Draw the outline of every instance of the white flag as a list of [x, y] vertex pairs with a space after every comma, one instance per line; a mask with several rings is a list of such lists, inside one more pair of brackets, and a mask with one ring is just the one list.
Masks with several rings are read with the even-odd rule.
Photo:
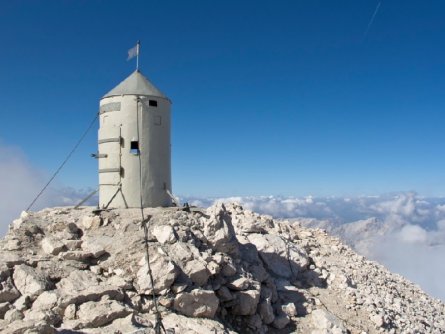
[[127, 61], [139, 55], [139, 44], [138, 44], [132, 48], [128, 50], [128, 56]]

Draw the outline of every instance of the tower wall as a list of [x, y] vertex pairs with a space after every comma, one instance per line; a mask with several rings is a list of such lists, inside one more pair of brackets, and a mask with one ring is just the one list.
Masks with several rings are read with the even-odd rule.
[[171, 104], [168, 99], [155, 96], [129, 95], [117, 95], [103, 98], [100, 103], [100, 126], [98, 135], [99, 185], [99, 207], [104, 207], [111, 201], [108, 207], [127, 208], [141, 207], [140, 194], [140, 188], [142, 184], [142, 207], [171, 206], [171, 199], [166, 190], [171, 191], [171, 154], [170, 135], [171, 119], [170, 108]]

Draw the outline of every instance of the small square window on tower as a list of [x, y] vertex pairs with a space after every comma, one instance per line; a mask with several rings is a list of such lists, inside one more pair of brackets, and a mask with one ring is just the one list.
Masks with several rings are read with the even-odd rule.
[[136, 140], [131, 140], [130, 145], [130, 153], [134, 155], [139, 155], [139, 142]]
[[158, 104], [156, 100], [149, 100], [149, 106], [156, 107], [158, 106]]

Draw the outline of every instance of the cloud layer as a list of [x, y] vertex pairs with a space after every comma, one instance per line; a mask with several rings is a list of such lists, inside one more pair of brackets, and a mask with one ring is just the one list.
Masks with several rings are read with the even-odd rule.
[[[31, 165], [20, 150], [15, 147], [0, 144], [0, 236], [4, 236], [10, 223], [19, 216], [21, 212], [26, 208], [41, 189], [46, 182], [48, 177]], [[47, 207], [71, 205], [79, 203], [87, 194], [90, 190], [81, 190], [56, 185], [47, 189], [35, 204], [32, 210], [38, 210]]]

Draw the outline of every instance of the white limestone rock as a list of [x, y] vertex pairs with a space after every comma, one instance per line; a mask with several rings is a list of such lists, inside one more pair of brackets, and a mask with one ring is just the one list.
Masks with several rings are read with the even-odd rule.
[[171, 244], [176, 242], [177, 241], [177, 237], [175, 231], [172, 226], [168, 225], [159, 225], [154, 227], [152, 233], [159, 243], [163, 244], [167, 243]]
[[154, 287], [152, 287], [150, 277], [148, 273], [148, 265], [144, 256], [140, 262], [141, 266], [137, 273], [137, 277], [136, 281], [138, 292], [142, 294], [151, 294], [153, 289], [156, 294], [165, 293], [173, 283], [178, 275], [178, 271], [175, 265], [165, 256], [156, 252], [150, 252], [150, 265], [152, 273]]
[[235, 231], [232, 224], [230, 214], [226, 210], [224, 204], [218, 204], [207, 209], [207, 212], [211, 217], [203, 221], [203, 235], [211, 247], [216, 251], [235, 255], [239, 253], [239, 245], [237, 240]]
[[331, 313], [323, 309], [317, 309], [311, 312], [311, 320], [314, 327], [326, 333], [339, 334], [347, 334], [348, 332], [344, 326], [341, 320]]
[[12, 308], [6, 312], [4, 316], [4, 320], [10, 323], [14, 322], [15, 321], [24, 319], [24, 316], [22, 312], [14, 308]]
[[32, 301], [40, 294], [51, 287], [51, 283], [45, 275], [41, 272], [28, 265], [23, 264], [14, 267], [13, 280], [15, 285], [22, 295], [28, 295]]
[[91, 254], [91, 257], [96, 258], [98, 258], [106, 253], [106, 251], [99, 241], [97, 240], [91, 239], [87, 239], [82, 243], [81, 248], [85, 253]]
[[42, 247], [43, 251], [47, 254], [53, 255], [57, 255], [67, 249], [65, 245], [62, 241], [52, 237], [45, 237], [42, 241]]
[[174, 306], [175, 310], [187, 316], [193, 317], [214, 318], [214, 317], [219, 305], [219, 300], [213, 291], [209, 290], [195, 289], [190, 292], [181, 293], [177, 295], [174, 301]]
[[69, 304], [65, 309], [64, 314], [64, 318], [70, 320], [74, 320], [76, 317], [77, 308], [75, 304]]
[[106, 325], [119, 318], [123, 318], [130, 314], [131, 310], [123, 304], [118, 302], [114, 300], [110, 300], [107, 298], [103, 298], [98, 302], [87, 302], [80, 305], [78, 311], [76, 312], [77, 320], [74, 320], [75, 324], [73, 325], [73, 329], [79, 329], [89, 327], [100, 327]]
[[297, 310], [295, 304], [292, 302], [290, 302], [290, 303], [282, 305], [281, 308], [281, 309], [287, 316], [292, 317], [296, 316], [297, 314]]
[[278, 235], [266, 234], [265, 235], [253, 233], [248, 235], [248, 240], [257, 247], [260, 256], [268, 270], [272, 271], [276, 275], [287, 278], [295, 278], [298, 273], [306, 268], [309, 262], [307, 254], [302, 249], [298, 249], [292, 244], [287, 245], [284, 239]]
[[[221, 318], [237, 332], [244, 333], [288, 332], [295, 329], [302, 333], [359, 333], [365, 328], [371, 333], [384, 331], [389, 327], [395, 333], [442, 333], [445, 322], [445, 305], [429, 297], [418, 288], [397, 275], [391, 274], [382, 267], [356, 254], [337, 239], [318, 229], [308, 230], [297, 223], [278, 221], [243, 209], [239, 206], [217, 204], [205, 211], [194, 208], [189, 212], [173, 208], [149, 208], [146, 213], [151, 215], [150, 231], [163, 226], [171, 226], [179, 239], [165, 238], [161, 244], [153, 236], [149, 241], [149, 250], [156, 289], [151, 288], [145, 261], [137, 262], [146, 253], [140, 223], [140, 210], [134, 209], [103, 211], [97, 217], [112, 220], [111, 225], [99, 227], [97, 222], [86, 229], [81, 223], [86, 215], [92, 218], [92, 208], [45, 210], [31, 214], [17, 229], [11, 230], [5, 240], [0, 240], [0, 315], [15, 309], [8, 317], [13, 323], [0, 319], [0, 333], [40, 333], [70, 330], [77, 326], [83, 333], [151, 332], [155, 323], [154, 302], [151, 292], [155, 291], [166, 329], [174, 329], [176, 333], [226, 333]], [[14, 285], [14, 271], [20, 272], [21, 265], [46, 277], [49, 282], [59, 282], [35, 296], [21, 295]], [[41, 247], [43, 237], [59, 240], [68, 248], [54, 257], [55, 248], [47, 252]], [[11, 248], [11, 240], [19, 246]], [[101, 315], [94, 313], [102, 307]], [[215, 320], [201, 318], [212, 316]], [[326, 312], [320, 315], [320, 307]]]
[[245, 277], [241, 276], [232, 280], [227, 283], [227, 287], [232, 290], [235, 290], [239, 291], [248, 289], [251, 283], [251, 281]]
[[99, 216], [84, 216], [82, 220], [82, 226], [87, 230], [92, 229], [96, 229], [100, 227], [102, 223], [102, 218]]
[[32, 302], [29, 296], [27, 295], [21, 295], [14, 303], [14, 308], [22, 312], [30, 308], [32, 303]]
[[182, 269], [187, 276], [191, 279], [191, 281], [199, 286], [202, 286], [207, 283], [207, 281], [210, 275], [210, 273], [207, 269], [207, 267], [204, 261], [196, 260], [192, 260], [186, 262], [185, 266], [182, 267]]
[[60, 297], [60, 293], [56, 290], [52, 290], [50, 291], [45, 291], [40, 294], [33, 303], [32, 305], [32, 309], [35, 310], [48, 310], [54, 308], [57, 304]]

